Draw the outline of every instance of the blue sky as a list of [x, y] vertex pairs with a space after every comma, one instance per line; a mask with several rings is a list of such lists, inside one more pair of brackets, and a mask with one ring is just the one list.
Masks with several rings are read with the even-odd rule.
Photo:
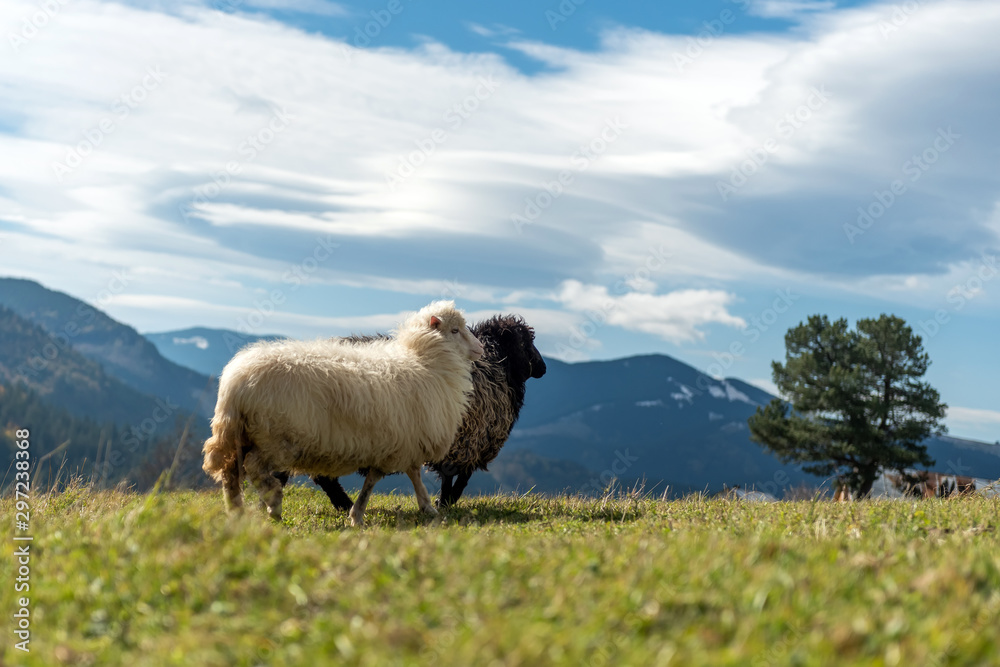
[[934, 363], [928, 377], [951, 407], [947, 421], [954, 435], [1000, 441], [1000, 362], [995, 348], [1000, 317], [1000, 183], [997, 114], [1000, 103], [1000, 5], [993, 2], [822, 2], [774, 1], [635, 3], [438, 3], [416, 0], [359, 3], [316, 0], [116, 3], [82, 0], [48, 5], [13, 0], [0, 16], [0, 274], [28, 277], [92, 302], [144, 332], [200, 325], [306, 337], [392, 328], [402, 314], [441, 296], [453, 298], [474, 318], [501, 311], [521, 312], [535, 327], [542, 353], [572, 361], [664, 352], [716, 375], [736, 376], [768, 387], [771, 361], [783, 357], [784, 332], [814, 312], [855, 320], [890, 312], [905, 317], [922, 336]]

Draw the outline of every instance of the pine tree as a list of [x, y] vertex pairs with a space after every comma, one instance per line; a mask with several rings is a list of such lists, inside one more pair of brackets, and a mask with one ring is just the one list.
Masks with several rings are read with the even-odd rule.
[[947, 406], [940, 402], [938, 392], [921, 379], [930, 363], [919, 338], [901, 318], [883, 314], [877, 319], [861, 319], [853, 332], [844, 318], [831, 323], [826, 316], [816, 315], [786, 332], [786, 363], [773, 362], [773, 380], [788, 403], [778, 398], [757, 411], [749, 420], [751, 438], [785, 462], [804, 463], [803, 470], [822, 476], [835, 476], [860, 498], [868, 494], [881, 470], [897, 470], [934, 463], [922, 442], [933, 433], [946, 432], [941, 422]]

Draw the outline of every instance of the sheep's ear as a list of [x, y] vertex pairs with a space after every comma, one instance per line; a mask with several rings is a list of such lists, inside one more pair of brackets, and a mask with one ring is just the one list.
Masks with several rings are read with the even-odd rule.
[[430, 323], [431, 327], [436, 329], [437, 328], [441, 325], [441, 319], [436, 316], [432, 315], [430, 319]]

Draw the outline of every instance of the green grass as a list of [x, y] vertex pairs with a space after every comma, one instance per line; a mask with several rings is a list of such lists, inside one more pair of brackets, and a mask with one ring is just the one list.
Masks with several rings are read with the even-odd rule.
[[[755, 504], [723, 500], [584, 499], [505, 496], [468, 498], [436, 520], [419, 514], [411, 496], [373, 496], [363, 530], [352, 529], [318, 491], [291, 487], [286, 495], [284, 524], [274, 526], [257, 511], [252, 493], [243, 516], [226, 516], [220, 492], [175, 492], [153, 496], [75, 489], [33, 499], [31, 583], [32, 653], [13, 652], [13, 634], [4, 634], [5, 664], [182, 665], [547, 665], [982, 665], [1000, 662], [1000, 502], [981, 498], [896, 502]], [[8, 620], [14, 608], [12, 545], [2, 559], [2, 611]], [[13, 523], [13, 500], [0, 501]]]

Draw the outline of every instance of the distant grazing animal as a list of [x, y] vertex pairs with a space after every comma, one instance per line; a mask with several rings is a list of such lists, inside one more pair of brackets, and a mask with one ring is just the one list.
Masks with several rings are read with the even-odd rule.
[[[462, 494], [472, 474], [478, 469], [486, 470], [489, 463], [495, 459], [508, 438], [524, 402], [526, 380], [541, 377], [546, 373], [546, 364], [534, 344], [534, 331], [518, 315], [500, 315], [472, 326], [470, 330], [485, 347], [484, 355], [473, 366], [472, 379], [475, 389], [461, 427], [453, 444], [442, 460], [430, 460], [427, 466], [438, 475], [442, 483], [438, 506], [446, 507], [456, 502]], [[320, 475], [312, 478], [326, 493], [334, 506], [345, 511], [351, 509], [352, 503], [337, 479]], [[360, 345], [379, 337], [357, 336], [347, 339]], [[288, 479], [288, 472], [276, 472], [275, 476], [284, 484]]]
[[272, 470], [335, 477], [368, 468], [364, 485], [350, 511], [352, 525], [363, 526], [366, 503], [375, 483], [387, 473], [406, 472], [412, 482], [420, 510], [435, 515], [436, 511], [419, 474], [424, 461], [443, 459], [454, 441], [473, 391], [471, 364], [483, 355], [483, 345], [468, 331], [463, 314], [449, 301], [437, 301], [409, 317], [391, 339], [372, 340], [358, 344], [332, 340], [302, 341], [262, 341], [244, 348], [227, 364], [220, 378], [218, 402], [212, 423], [213, 435], [204, 445], [204, 470], [222, 485], [228, 508], [242, 507], [241, 483], [244, 473], [256, 487], [272, 519], [281, 518], [282, 484]]
[[904, 478], [898, 474], [891, 474], [887, 475], [895, 487], [908, 495], [925, 498], [943, 498], [959, 496], [974, 495], [976, 491], [975, 478], [929, 471], [916, 471], [908, 475], [909, 479]]
[[839, 502], [848, 502], [854, 500], [854, 493], [846, 483], [838, 479], [836, 483], [834, 497], [834, 501]]

